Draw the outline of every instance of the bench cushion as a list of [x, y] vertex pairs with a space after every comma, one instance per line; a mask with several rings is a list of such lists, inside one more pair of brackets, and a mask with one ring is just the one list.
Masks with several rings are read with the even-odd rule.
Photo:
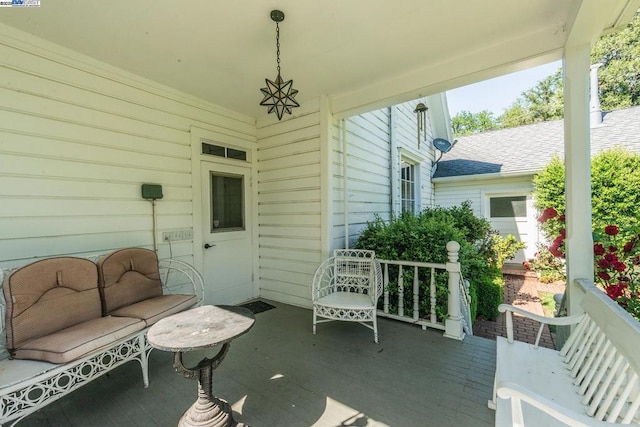
[[71, 257], [61, 257], [42, 260], [21, 267], [8, 276], [4, 283], [3, 290], [7, 308], [6, 315], [7, 346], [10, 351], [20, 351], [26, 342], [101, 316], [101, 306], [98, 288], [98, 276], [95, 264], [89, 260]]
[[26, 342], [20, 348], [15, 351], [14, 358], [23, 359], [33, 359], [46, 361], [57, 364], [64, 363], [77, 359], [88, 353], [106, 346], [110, 346], [115, 342], [145, 328], [145, 323], [138, 319], [108, 316], [93, 319]]
[[111, 316], [119, 316], [135, 318], [143, 320], [148, 327], [161, 319], [172, 314], [180, 312], [196, 305], [197, 301], [196, 295], [163, 295], [151, 298], [143, 301], [120, 308], [111, 312]]
[[162, 295], [162, 284], [160, 278], [156, 253], [150, 250], [141, 248], [129, 248], [116, 251], [101, 258], [98, 262], [100, 292], [102, 293], [103, 314], [107, 315], [122, 307], [137, 303], [144, 300]]
[[371, 309], [375, 307], [375, 304], [369, 295], [360, 293], [350, 292], [334, 292], [316, 300], [315, 305], [321, 305], [338, 309]]

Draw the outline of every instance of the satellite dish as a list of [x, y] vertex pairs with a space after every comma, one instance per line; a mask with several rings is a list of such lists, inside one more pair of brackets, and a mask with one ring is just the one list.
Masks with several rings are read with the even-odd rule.
[[452, 143], [447, 140], [443, 138], [435, 138], [432, 142], [433, 146], [440, 151], [439, 157], [433, 162], [431, 172], [431, 176], [433, 177], [436, 171], [438, 162], [439, 162], [445, 153], [449, 152], [458, 141], [456, 140]]
[[455, 143], [453, 144], [448, 141], [448, 140], [441, 138], [435, 138], [432, 143], [435, 148], [444, 153], [446, 153], [451, 150], [451, 149]]

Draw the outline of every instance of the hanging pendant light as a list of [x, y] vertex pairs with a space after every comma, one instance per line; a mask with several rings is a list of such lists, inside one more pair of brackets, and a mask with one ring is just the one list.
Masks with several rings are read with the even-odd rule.
[[292, 114], [292, 109], [301, 105], [294, 99], [299, 90], [293, 89], [293, 80], [286, 81], [281, 77], [280, 58], [279, 23], [283, 21], [285, 17], [284, 13], [279, 10], [271, 10], [271, 18], [276, 24], [277, 72], [277, 76], [275, 80], [265, 79], [266, 83], [266, 87], [260, 89], [264, 97], [260, 104], [268, 107], [268, 113], [275, 112], [280, 121], [285, 113]]

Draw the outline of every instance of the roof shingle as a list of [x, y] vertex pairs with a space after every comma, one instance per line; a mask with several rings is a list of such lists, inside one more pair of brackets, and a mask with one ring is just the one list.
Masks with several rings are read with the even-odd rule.
[[[543, 169], [555, 155], [564, 157], [564, 137], [563, 120], [555, 120], [519, 127], [487, 132], [458, 138], [458, 142], [452, 150], [444, 155], [437, 168], [434, 178], [499, 173], [505, 174], [534, 173]], [[621, 147], [640, 154], [640, 106], [612, 111], [604, 114], [602, 125], [591, 128], [591, 151], [592, 155], [614, 147]]]

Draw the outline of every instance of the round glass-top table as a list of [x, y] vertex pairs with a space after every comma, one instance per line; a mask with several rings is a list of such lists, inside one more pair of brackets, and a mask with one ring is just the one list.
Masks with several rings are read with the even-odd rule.
[[[212, 390], [212, 371], [218, 367], [227, 354], [231, 341], [249, 330], [255, 322], [255, 315], [248, 309], [231, 306], [214, 306], [208, 305], [195, 308], [161, 319], [150, 328], [147, 334], [147, 339], [150, 345], [157, 349], [174, 352], [174, 369], [185, 377], [198, 379], [198, 399], [184, 414], [178, 423], [180, 427], [197, 426], [235, 426], [231, 408], [227, 402], [214, 396]], [[205, 357], [194, 366], [184, 366], [183, 353], [211, 348], [222, 345], [218, 353], [211, 358]]]

